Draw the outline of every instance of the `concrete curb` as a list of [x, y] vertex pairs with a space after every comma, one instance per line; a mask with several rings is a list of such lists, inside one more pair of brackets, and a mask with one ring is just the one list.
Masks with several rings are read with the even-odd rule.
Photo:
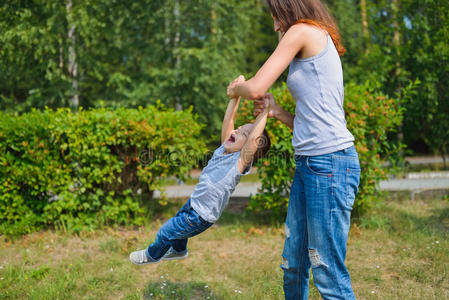
[[[449, 190], [449, 177], [447, 178], [429, 177], [431, 178], [407, 179], [393, 179], [380, 182], [380, 189], [384, 191], [402, 191], [419, 192], [427, 190]], [[166, 195], [170, 198], [178, 198], [189, 197], [194, 190], [195, 185], [178, 185], [174, 186], [166, 186]], [[231, 197], [236, 198], [248, 197], [252, 194], [253, 195], [258, 193], [258, 189], [260, 189], [261, 185], [260, 183], [239, 183]], [[156, 198], [160, 198], [160, 193], [155, 190], [153, 197]]]
[[449, 180], [449, 171], [442, 171], [438, 172], [417, 172], [407, 173], [405, 176], [406, 179], [425, 179], [444, 178], [448, 178]]

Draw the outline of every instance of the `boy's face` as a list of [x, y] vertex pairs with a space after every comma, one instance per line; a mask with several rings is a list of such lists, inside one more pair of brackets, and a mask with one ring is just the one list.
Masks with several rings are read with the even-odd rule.
[[253, 126], [253, 124], [246, 124], [241, 126], [235, 130], [232, 131], [231, 134], [225, 142], [224, 146], [227, 153], [231, 153], [233, 152], [240, 151], [243, 147], [244, 146], [251, 131]]

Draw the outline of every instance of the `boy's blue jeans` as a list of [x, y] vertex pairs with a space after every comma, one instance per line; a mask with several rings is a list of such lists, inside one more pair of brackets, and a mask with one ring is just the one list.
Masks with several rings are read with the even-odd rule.
[[146, 254], [149, 259], [153, 261], [157, 261], [172, 247], [178, 252], [186, 250], [188, 238], [192, 237], [204, 231], [214, 224], [210, 223], [201, 218], [191, 206], [189, 199], [185, 205], [181, 208], [175, 216], [167, 221], [159, 230], [155, 240], [146, 250]]
[[285, 226], [285, 241], [283, 254], [284, 286], [285, 299], [308, 299], [309, 269], [312, 268], [313, 280], [323, 299], [355, 299], [352, 289], [349, 274], [344, 263], [346, 252], [347, 239], [350, 225], [350, 216], [360, 180], [360, 167], [357, 152], [353, 146], [346, 149], [329, 154], [316, 156], [296, 156], [296, 169], [291, 190]]

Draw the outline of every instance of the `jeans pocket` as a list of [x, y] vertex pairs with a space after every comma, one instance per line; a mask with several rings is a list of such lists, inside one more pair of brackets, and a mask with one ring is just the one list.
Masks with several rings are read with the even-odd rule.
[[333, 166], [332, 161], [332, 156], [328, 155], [322, 155], [318, 156], [311, 156], [307, 157], [306, 162], [307, 169], [312, 173], [319, 176], [331, 176], [332, 174], [332, 170]]

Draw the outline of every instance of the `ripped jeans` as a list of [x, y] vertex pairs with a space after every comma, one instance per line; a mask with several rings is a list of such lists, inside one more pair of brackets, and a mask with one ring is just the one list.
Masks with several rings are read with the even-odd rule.
[[313, 281], [323, 299], [356, 299], [352, 290], [350, 277], [344, 262], [346, 254], [346, 246], [350, 223], [350, 216], [360, 180], [360, 167], [357, 153], [354, 146], [343, 150], [328, 154], [316, 156], [296, 156], [296, 169], [291, 190], [285, 227], [285, 241], [283, 254], [284, 286], [285, 299], [308, 299], [309, 279], [309, 271], [312, 267]]

